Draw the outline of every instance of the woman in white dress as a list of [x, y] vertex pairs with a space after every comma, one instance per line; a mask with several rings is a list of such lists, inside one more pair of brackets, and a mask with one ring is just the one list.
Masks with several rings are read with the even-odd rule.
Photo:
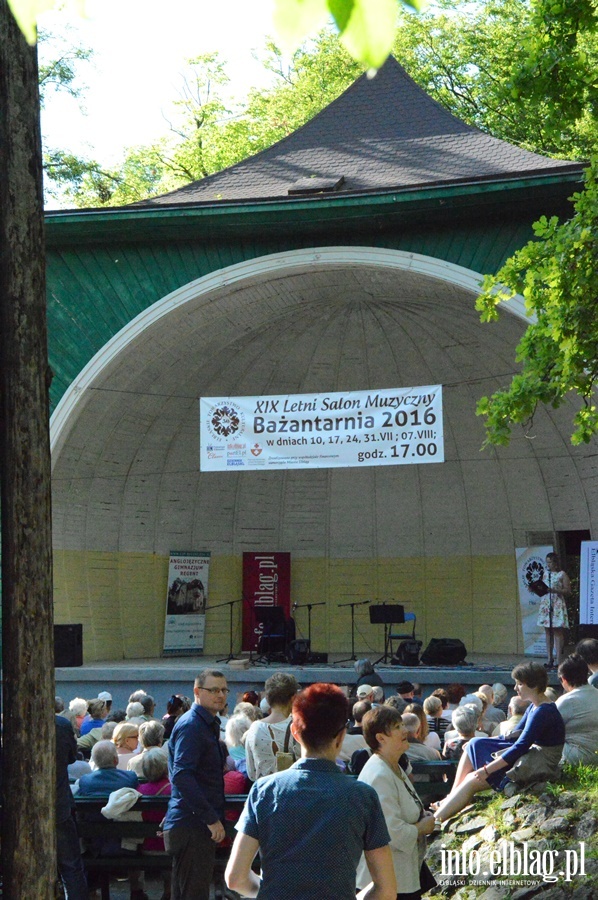
[[[377, 792], [391, 839], [390, 843], [398, 889], [397, 900], [419, 900], [422, 895], [422, 867], [424, 863], [426, 836], [434, 831], [434, 818], [432, 812], [426, 812], [415, 789], [399, 764], [399, 758], [410, 748], [400, 712], [390, 707], [382, 706], [373, 709], [364, 715], [362, 724], [365, 738], [373, 753], [361, 771], [358, 780], [368, 783]], [[370, 880], [363, 856], [357, 871], [357, 886], [361, 890]], [[432, 880], [425, 889], [433, 886]], [[425, 871], [432, 878], [426, 866]]]
[[547, 554], [546, 559], [547, 572], [543, 580], [549, 590], [541, 599], [537, 624], [545, 628], [547, 655], [546, 668], [554, 668], [554, 651], [556, 651], [556, 660], [558, 665], [563, 661], [566, 637], [566, 631], [569, 626], [567, 610], [565, 599], [571, 594], [571, 584], [569, 578], [565, 572], [561, 571], [558, 556], [552, 552]]
[[254, 722], [246, 733], [245, 745], [247, 776], [252, 781], [274, 773], [276, 769], [276, 751], [284, 751], [286, 746], [295, 759], [300, 758], [300, 748], [290, 733], [292, 704], [299, 687], [295, 677], [290, 674], [277, 672], [267, 679], [265, 686], [265, 695], [271, 711], [265, 718]]

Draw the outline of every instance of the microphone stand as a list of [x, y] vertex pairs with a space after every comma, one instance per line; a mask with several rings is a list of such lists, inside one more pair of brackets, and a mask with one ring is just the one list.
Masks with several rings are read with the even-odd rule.
[[358, 602], [353, 602], [341, 604], [337, 604], [338, 608], [349, 606], [351, 607], [351, 648], [352, 652], [350, 657], [346, 659], [337, 660], [337, 664], [345, 662], [352, 662], [358, 660], [355, 654], [354, 631], [354, 608], [357, 606], [368, 605], [371, 601], [369, 600]]
[[[308, 663], [311, 657], [311, 612], [312, 608], [317, 606], [326, 605], [324, 601], [317, 603], [311, 603], [303, 604], [303, 606], [307, 608], [308, 612]], [[294, 604], [293, 609], [303, 608], [298, 604]]]
[[242, 602], [242, 598], [238, 600], [228, 601], [217, 605], [208, 607], [207, 609], [217, 609], [225, 606], [229, 606], [230, 617], [229, 622], [229, 655], [225, 658], [217, 660], [217, 662], [223, 662], [228, 663], [229, 661], [239, 659], [233, 653], [233, 606], [238, 603]]

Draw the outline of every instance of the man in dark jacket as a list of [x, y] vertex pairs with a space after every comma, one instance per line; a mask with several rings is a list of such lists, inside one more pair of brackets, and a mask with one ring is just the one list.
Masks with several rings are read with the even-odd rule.
[[77, 759], [76, 742], [71, 723], [64, 717], [56, 716], [56, 810], [57, 856], [58, 869], [67, 900], [88, 900], [89, 894], [83, 864], [81, 858], [79, 839], [74, 817], [75, 805], [69, 783], [68, 766]]
[[204, 669], [195, 680], [194, 690], [195, 702], [190, 710], [176, 721], [169, 743], [169, 773], [172, 789], [167, 815], [164, 824], [164, 839], [166, 850], [173, 857], [172, 900], [209, 900], [216, 846], [225, 836], [224, 824], [224, 760], [220, 743], [220, 721], [218, 715], [226, 705], [229, 691], [225, 677], [221, 672], [213, 669]]

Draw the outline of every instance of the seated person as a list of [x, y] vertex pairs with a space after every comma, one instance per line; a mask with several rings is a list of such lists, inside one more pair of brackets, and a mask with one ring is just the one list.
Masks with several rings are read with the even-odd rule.
[[516, 691], [523, 699], [531, 702], [520, 723], [520, 732], [516, 732], [501, 739], [487, 738], [474, 738], [469, 741], [459, 762], [453, 788], [450, 794], [436, 806], [435, 817], [443, 821], [453, 816], [469, 804], [477, 792], [487, 790], [489, 786], [496, 790], [503, 790], [512, 780], [517, 784], [525, 784], [557, 778], [559, 774], [559, 763], [565, 740], [565, 726], [559, 711], [554, 703], [546, 701], [547, 674], [545, 666], [531, 662], [517, 665], [512, 672]]
[[[91, 752], [92, 764], [95, 768], [91, 773], [81, 776], [75, 785], [73, 791], [77, 796], [86, 797], [107, 797], [113, 792], [121, 788], [127, 787], [138, 789], [138, 779], [135, 773], [122, 771], [117, 768], [118, 760], [117, 749], [112, 741], [101, 740], [94, 745]], [[112, 855], [121, 853], [120, 840], [96, 838], [92, 840], [90, 848], [94, 855]], [[87, 819], [94, 821], [105, 821], [99, 810], [97, 811], [79, 813]]]
[[[487, 733], [479, 728], [480, 719], [483, 708], [483, 704], [480, 698], [473, 694], [468, 695], [464, 695], [457, 708], [469, 707], [475, 710], [476, 714], [476, 724], [475, 737], [487, 737]], [[456, 726], [445, 732], [445, 741], [451, 741], [459, 737]], [[450, 717], [454, 715], [455, 709]]]
[[494, 705], [494, 690], [492, 686], [487, 684], [482, 684], [476, 693], [479, 695], [481, 694], [485, 696], [487, 700], [487, 706], [484, 712], [484, 719], [497, 725], [505, 721], [506, 717], [505, 713]]
[[245, 777], [247, 773], [247, 767], [245, 743], [246, 735], [253, 722], [247, 716], [242, 713], [233, 714], [226, 723], [225, 734], [225, 741], [228, 754], [232, 759], [236, 769]]
[[423, 706], [423, 710], [426, 715], [429, 731], [438, 735], [440, 745], [443, 742], [445, 733], [448, 729], [450, 724], [447, 718], [443, 716], [443, 707], [441, 697], [433, 695], [431, 695], [424, 700]]
[[293, 675], [282, 672], [277, 672], [270, 676], [265, 683], [266, 698], [271, 711], [264, 719], [253, 722], [246, 736], [245, 742], [248, 777], [253, 781], [276, 772], [276, 750], [284, 751], [285, 745], [297, 760], [300, 754], [299, 746], [292, 737], [290, 729], [291, 723], [291, 708], [298, 689], [298, 683]]
[[588, 681], [590, 685], [598, 688], [598, 640], [594, 638], [587, 638], [582, 640], [576, 645], [575, 652], [584, 659], [588, 666], [590, 673]]
[[363, 717], [372, 707], [370, 701], [364, 700], [359, 700], [352, 706], [352, 719], [354, 724], [347, 729], [347, 734], [352, 735], [363, 735], [363, 730], [362, 723]]
[[94, 728], [87, 732], [84, 736], [77, 739], [77, 748], [87, 760], [90, 758], [92, 747], [100, 740], [111, 740], [116, 723], [110, 722], [105, 722], [100, 728]]
[[426, 747], [430, 747], [440, 753], [441, 747], [441, 743], [439, 735], [434, 731], [430, 731], [427, 716], [421, 704], [417, 703], [410, 703], [403, 712], [416, 715], [420, 723], [419, 739]]
[[558, 675], [565, 692], [555, 703], [565, 723], [565, 739], [562, 761], [575, 765], [581, 763], [592, 766], [598, 766], [598, 690], [588, 683], [589, 670], [586, 661], [574, 653], [565, 659], [558, 667]]
[[354, 664], [357, 678], [356, 683], [352, 688], [350, 692], [351, 697], [357, 697], [357, 692], [359, 687], [364, 684], [371, 686], [383, 686], [384, 683], [382, 678], [375, 670], [373, 665], [368, 658], [357, 660]]
[[118, 724], [114, 730], [112, 739], [118, 753], [118, 768], [126, 771], [130, 760], [138, 754], [139, 734], [139, 726], [131, 722], [124, 722]]
[[499, 736], [503, 736], [519, 729], [519, 724], [527, 708], [531, 702], [524, 700], [520, 697], [516, 695], [510, 701], [508, 707], [508, 719], [504, 722], [500, 723], [499, 728]]
[[138, 730], [138, 736], [141, 752], [134, 755], [128, 760], [126, 770], [135, 772], [139, 777], [143, 777], [142, 772], [143, 760], [146, 753], [152, 748], [159, 748], [165, 760], [167, 760], [167, 754], [163, 748], [164, 730], [164, 725], [158, 720], [154, 719], [140, 723]]
[[80, 736], [82, 737], [93, 729], [102, 727], [108, 713], [106, 702], [97, 698], [88, 701], [87, 708], [87, 715], [81, 724], [80, 729]]
[[76, 736], [80, 736], [80, 727], [87, 713], [87, 701], [82, 698], [73, 698], [69, 704], [69, 712], [74, 716], [74, 728]]
[[449, 683], [446, 687], [446, 691], [448, 698], [448, 703], [445, 712], [446, 716], [450, 721], [453, 710], [459, 706], [463, 698], [467, 693], [465, 687], [460, 683]]
[[91, 759], [95, 769], [90, 773], [82, 776], [77, 783], [77, 794], [81, 796], [106, 796], [122, 787], [131, 787], [138, 789], [138, 779], [136, 774], [132, 772], [123, 772], [117, 768], [119, 759], [117, 749], [113, 742], [108, 740], [101, 740], [94, 745], [91, 752]]
[[476, 709], [470, 706], [463, 706], [453, 710], [453, 721], [456, 731], [456, 736], [445, 739], [442, 755], [446, 760], [460, 760], [464, 746], [476, 733], [476, 726], [478, 718], [478, 714]]
[[494, 695], [493, 706], [498, 709], [507, 714], [508, 700], [507, 701], [508, 691], [504, 684], [500, 683], [494, 683], [492, 687]]
[[[406, 756], [410, 762], [419, 761], [437, 761], [441, 760], [441, 756], [438, 750], [432, 748], [424, 745], [420, 738], [421, 730], [421, 725], [420, 720], [416, 714], [406, 712], [402, 714], [402, 720], [407, 733], [408, 747], [406, 751]], [[427, 774], [417, 774], [413, 775], [413, 782], [430, 782], [431, 776]], [[440, 778], [443, 776], [436, 776]]]

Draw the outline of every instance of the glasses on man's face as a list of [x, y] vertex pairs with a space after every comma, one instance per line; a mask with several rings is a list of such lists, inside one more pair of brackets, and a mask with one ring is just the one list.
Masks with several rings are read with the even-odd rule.
[[213, 695], [220, 694], [227, 695], [230, 693], [230, 689], [226, 688], [214, 687], [210, 688], [200, 687], [200, 690], [205, 690]]

